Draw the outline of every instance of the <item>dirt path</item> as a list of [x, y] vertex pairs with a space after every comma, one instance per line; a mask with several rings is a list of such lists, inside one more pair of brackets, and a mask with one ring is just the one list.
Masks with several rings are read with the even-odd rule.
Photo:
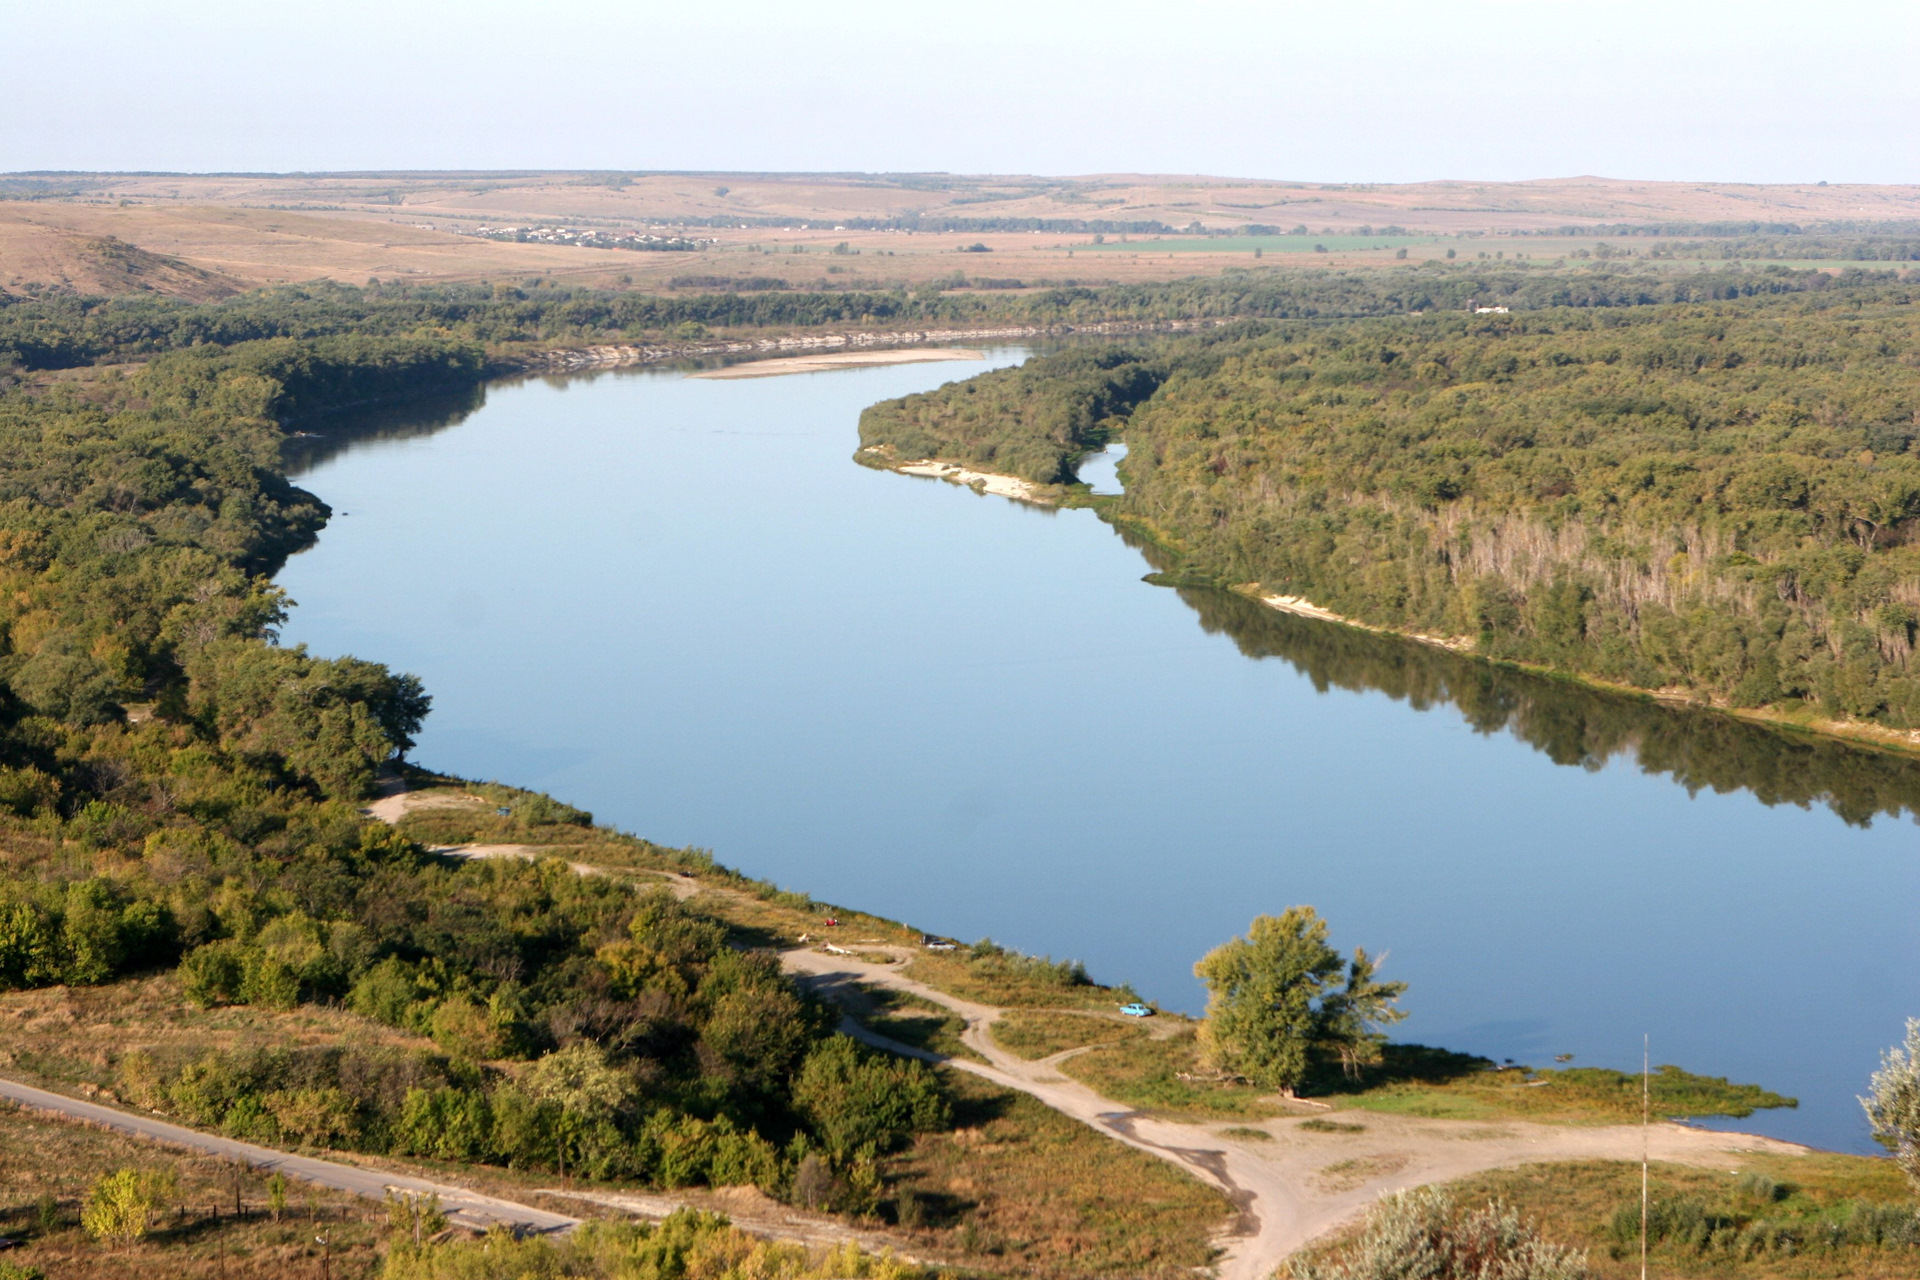
[[[1060, 1064], [1085, 1049], [1073, 1049], [1038, 1060], [1023, 1059], [998, 1045], [989, 1029], [1008, 1011], [957, 997], [915, 980], [902, 971], [916, 953], [910, 948], [862, 942], [858, 951], [892, 955], [896, 963], [880, 963], [806, 947], [782, 952], [782, 967], [826, 998], [862, 985], [884, 987], [914, 995], [950, 1010], [963, 1019], [962, 1042], [985, 1061], [949, 1057], [893, 1041], [847, 1018], [842, 1029], [876, 1047], [969, 1072], [1032, 1097], [1114, 1139], [1180, 1166], [1224, 1192], [1240, 1211], [1223, 1238], [1219, 1280], [1266, 1280], [1290, 1253], [1355, 1218], [1384, 1193], [1528, 1163], [1593, 1159], [1638, 1160], [1645, 1140], [1652, 1159], [1715, 1168], [1739, 1152], [1803, 1153], [1807, 1148], [1766, 1138], [1662, 1123], [1645, 1132], [1635, 1125], [1575, 1126], [1516, 1121], [1470, 1122], [1356, 1112], [1362, 1133], [1317, 1133], [1299, 1128], [1306, 1115], [1253, 1122], [1190, 1122], [1155, 1116], [1114, 1101], [1060, 1072]], [[438, 850], [460, 857], [535, 857], [562, 851], [517, 845], [471, 845]], [[421, 799], [411, 804], [398, 795], [378, 801], [369, 812], [391, 823], [420, 805], [463, 801]], [[677, 897], [735, 892], [678, 876], [666, 876]], [[1264, 1140], [1233, 1135], [1228, 1129], [1259, 1130]], [[581, 874], [605, 874], [602, 868], [574, 863]]]
[[389, 1191], [422, 1195], [437, 1194], [450, 1221], [482, 1232], [495, 1223], [504, 1223], [522, 1232], [564, 1232], [578, 1225], [580, 1220], [451, 1185], [313, 1157], [295, 1155], [201, 1132], [142, 1115], [75, 1099], [8, 1080], [0, 1080], [0, 1097], [42, 1112], [139, 1138], [237, 1161], [260, 1171], [280, 1171], [293, 1179], [381, 1201]]
[[[847, 1030], [870, 1043], [963, 1070], [1026, 1093], [1126, 1144], [1179, 1164], [1225, 1192], [1240, 1209], [1239, 1219], [1225, 1239], [1220, 1280], [1265, 1280], [1287, 1256], [1313, 1239], [1351, 1220], [1385, 1192], [1456, 1179], [1497, 1168], [1544, 1161], [1640, 1158], [1644, 1134], [1637, 1125], [1571, 1126], [1514, 1121], [1460, 1122], [1362, 1112], [1352, 1113], [1364, 1133], [1324, 1134], [1299, 1129], [1304, 1116], [1234, 1123], [1269, 1135], [1263, 1140], [1231, 1136], [1225, 1122], [1207, 1124], [1160, 1118], [1128, 1108], [1059, 1073], [1059, 1063], [1083, 1050], [1070, 1050], [1037, 1061], [1020, 1058], [997, 1045], [989, 1029], [1006, 1011], [954, 997], [910, 978], [897, 966], [807, 950], [784, 952], [784, 966], [825, 995], [852, 984], [889, 987], [940, 1004], [966, 1021], [961, 1041], [987, 1061], [979, 1063], [916, 1050], [848, 1023]], [[1705, 1166], [1724, 1165], [1727, 1155], [1741, 1151], [1802, 1152], [1802, 1147], [1750, 1135], [1708, 1131], [1662, 1122], [1645, 1135], [1654, 1160]], [[889, 950], [862, 944], [861, 951]]]

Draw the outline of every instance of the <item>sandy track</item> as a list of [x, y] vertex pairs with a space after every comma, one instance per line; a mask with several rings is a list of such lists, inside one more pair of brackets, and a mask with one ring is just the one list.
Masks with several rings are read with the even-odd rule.
[[[1178, 1165], [1224, 1192], [1239, 1211], [1223, 1236], [1219, 1280], [1266, 1280], [1289, 1254], [1357, 1217], [1382, 1194], [1528, 1163], [1592, 1159], [1639, 1160], [1644, 1146], [1655, 1161], [1724, 1168], [1729, 1157], [1743, 1152], [1804, 1153], [1808, 1148], [1753, 1135], [1712, 1131], [1663, 1122], [1644, 1131], [1635, 1125], [1575, 1126], [1516, 1121], [1466, 1122], [1354, 1111], [1361, 1134], [1322, 1134], [1298, 1128], [1307, 1115], [1252, 1122], [1196, 1123], [1155, 1116], [1114, 1101], [1058, 1071], [1060, 1064], [1082, 1050], [1070, 1050], [1035, 1061], [1008, 1052], [993, 1039], [990, 1029], [1008, 1010], [962, 999], [912, 979], [903, 970], [916, 953], [908, 947], [848, 942], [864, 953], [892, 955], [898, 963], [878, 963], [804, 947], [781, 953], [782, 967], [827, 999], [862, 985], [900, 990], [948, 1009], [963, 1019], [962, 1042], [985, 1062], [954, 1058], [895, 1042], [846, 1018], [842, 1030], [878, 1048], [965, 1071], [1030, 1096], [1111, 1138]], [[535, 857], [562, 851], [519, 845], [459, 846], [439, 851], [462, 857]], [[703, 892], [734, 896], [735, 891], [669, 875], [677, 898]], [[389, 823], [430, 799], [388, 804], [389, 796], [371, 810]], [[1269, 1136], [1263, 1140], [1231, 1136], [1226, 1128], [1257, 1129]], [[604, 874], [603, 869], [574, 863], [582, 874]]]
[[[1363, 1134], [1321, 1134], [1299, 1129], [1303, 1116], [1233, 1124], [1268, 1133], [1266, 1141], [1227, 1136], [1227, 1122], [1205, 1124], [1167, 1119], [1130, 1109], [1059, 1073], [1058, 1066], [1077, 1049], [1034, 1062], [1012, 1054], [995, 1043], [988, 1028], [1007, 1011], [954, 997], [910, 978], [897, 967], [808, 950], [784, 952], [784, 966], [825, 995], [854, 984], [885, 986], [938, 1004], [963, 1017], [963, 1043], [987, 1060], [983, 1064], [913, 1049], [848, 1023], [847, 1031], [880, 1047], [954, 1067], [1019, 1090], [1121, 1142], [1180, 1165], [1225, 1192], [1241, 1211], [1222, 1243], [1221, 1280], [1264, 1280], [1290, 1253], [1354, 1218], [1385, 1192], [1456, 1179], [1497, 1168], [1547, 1161], [1595, 1159], [1638, 1160], [1644, 1132], [1634, 1125], [1572, 1126], [1513, 1121], [1457, 1122], [1363, 1112], [1350, 1113]], [[1655, 1160], [1705, 1166], [1724, 1166], [1729, 1155], [1744, 1151], [1800, 1153], [1806, 1148], [1750, 1135], [1714, 1132], [1661, 1122], [1644, 1135]]]

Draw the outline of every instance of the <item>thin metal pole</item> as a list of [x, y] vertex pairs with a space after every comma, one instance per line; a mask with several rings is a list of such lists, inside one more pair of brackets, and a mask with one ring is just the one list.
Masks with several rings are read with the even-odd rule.
[[1648, 1272], [1649, 1155], [1650, 1135], [1650, 1072], [1649, 1037], [1643, 1032], [1643, 1143], [1641, 1237], [1640, 1241], [1641, 1263], [1641, 1280], [1647, 1280]]

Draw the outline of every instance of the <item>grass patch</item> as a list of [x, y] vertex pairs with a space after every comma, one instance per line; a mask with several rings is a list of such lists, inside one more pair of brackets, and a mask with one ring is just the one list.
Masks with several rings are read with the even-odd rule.
[[257, 1006], [234, 1005], [200, 1009], [184, 999], [173, 973], [124, 980], [97, 987], [50, 987], [0, 993], [0, 1066], [17, 1078], [30, 1078], [56, 1088], [96, 1089], [101, 1101], [114, 1102], [115, 1065], [127, 1049], [145, 1048], [162, 1057], [198, 1057], [208, 1052], [258, 1048], [345, 1045], [434, 1051], [433, 1042], [331, 1005], [302, 1004], [284, 1012]]
[[1242, 1126], [1232, 1126], [1220, 1130], [1220, 1136], [1242, 1140], [1259, 1141], [1273, 1141], [1273, 1135], [1266, 1130]]
[[1181, 1073], [1200, 1074], [1195, 1030], [1189, 1026], [1168, 1039], [1137, 1039], [1095, 1049], [1062, 1062], [1061, 1070], [1113, 1099], [1144, 1110], [1200, 1119], [1257, 1119], [1277, 1114], [1275, 1107], [1262, 1101], [1263, 1091], [1249, 1085], [1180, 1079]]
[[952, 1256], [968, 1267], [997, 1274], [1042, 1277], [1186, 1278], [1212, 1261], [1211, 1236], [1232, 1210], [1223, 1195], [1150, 1155], [1121, 1146], [1024, 1095], [1006, 1091], [958, 1072], [950, 1072], [957, 1127], [946, 1133], [921, 1136], [911, 1150], [888, 1162], [889, 1201], [884, 1211], [926, 1253]]
[[1024, 955], [985, 941], [950, 952], [924, 954], [915, 958], [913, 968], [915, 977], [952, 994], [981, 1003], [1011, 1008], [1074, 1008], [1109, 1011], [1138, 997], [1129, 987], [1106, 987], [1092, 982], [1078, 962]]
[[1315, 1179], [1325, 1190], [1336, 1193], [1351, 1190], [1376, 1179], [1395, 1173], [1407, 1165], [1409, 1158], [1403, 1155], [1373, 1155], [1339, 1161], [1325, 1166], [1315, 1175]]
[[[321, 1248], [313, 1242], [316, 1233], [332, 1236], [332, 1275], [345, 1278], [374, 1275], [386, 1216], [381, 1205], [291, 1181], [281, 1222], [271, 1220], [265, 1177], [243, 1170], [240, 1185], [246, 1217], [234, 1217], [233, 1165], [209, 1158], [191, 1157], [100, 1130], [45, 1119], [10, 1105], [0, 1105], [0, 1183], [7, 1191], [0, 1203], [0, 1235], [24, 1242], [3, 1255], [6, 1261], [54, 1276], [83, 1276], [113, 1280], [194, 1280], [217, 1275], [250, 1280], [319, 1274]], [[146, 1238], [133, 1246], [111, 1248], [94, 1243], [79, 1227], [80, 1209], [93, 1182], [114, 1169], [127, 1166], [150, 1171], [173, 1171], [179, 1182]]]
[[1316, 1117], [1304, 1121], [1295, 1126], [1297, 1130], [1316, 1133], [1354, 1134], [1364, 1132], [1365, 1125], [1331, 1120]]
[[[1574, 1123], [1611, 1123], [1637, 1121], [1641, 1115], [1641, 1083], [1639, 1075], [1592, 1067], [1534, 1071], [1523, 1068], [1492, 1069], [1486, 1061], [1418, 1046], [1390, 1046], [1387, 1062], [1368, 1078], [1332, 1096], [1340, 1105], [1389, 1113], [1464, 1120], [1511, 1118]], [[1669, 1064], [1658, 1068], [1651, 1079], [1652, 1114], [1662, 1117], [1721, 1115], [1745, 1117], [1757, 1109], [1797, 1105], [1796, 1101], [1757, 1086], [1731, 1083], [1724, 1078], [1696, 1075]]]
[[[1884, 1280], [1920, 1274], [1920, 1225], [1912, 1196], [1897, 1169], [1887, 1160], [1822, 1153], [1803, 1156], [1759, 1155], [1729, 1156], [1729, 1168], [1710, 1170], [1663, 1164], [1651, 1166], [1654, 1242], [1649, 1254], [1660, 1274], [1676, 1276]], [[1627, 1280], [1638, 1275], [1640, 1169], [1635, 1163], [1594, 1161], [1539, 1165], [1491, 1172], [1450, 1185], [1459, 1204], [1474, 1205], [1496, 1196], [1520, 1208], [1549, 1239], [1584, 1249], [1601, 1280]], [[1868, 1233], [1880, 1236], [1879, 1243], [1863, 1243]]]
[[1079, 1047], [1110, 1044], [1139, 1037], [1145, 1033], [1143, 1027], [1120, 1024], [1109, 1019], [1088, 1014], [1041, 1010], [1017, 1010], [992, 1025], [991, 1032], [996, 1043], [1024, 1058], [1038, 1059]]
[[961, 1036], [966, 1024], [959, 1015], [939, 1005], [908, 993], [882, 988], [862, 988], [868, 1000], [868, 1011], [856, 1019], [873, 1031], [915, 1048], [974, 1061], [986, 1060], [963, 1043]]

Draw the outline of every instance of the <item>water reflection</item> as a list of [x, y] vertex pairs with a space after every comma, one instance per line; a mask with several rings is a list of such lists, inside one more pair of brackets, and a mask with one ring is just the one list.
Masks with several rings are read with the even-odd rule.
[[1767, 805], [1825, 806], [1851, 825], [1868, 826], [1875, 817], [1920, 816], [1920, 761], [1808, 734], [1778, 731], [1708, 711], [1668, 706], [1511, 670], [1428, 646], [1289, 615], [1227, 591], [1182, 587], [1178, 591], [1208, 632], [1228, 634], [1246, 657], [1282, 659], [1308, 678], [1318, 690], [1377, 691], [1422, 712], [1450, 704], [1480, 734], [1509, 733], [1559, 764], [1597, 771], [1612, 759], [1631, 759], [1647, 774], [1666, 775], [1691, 793], [1748, 791]]
[[485, 405], [486, 385], [477, 385], [457, 391], [439, 393], [390, 405], [377, 406], [305, 420], [282, 439], [282, 465], [289, 477], [297, 478], [357, 444], [425, 437], [458, 424]]

